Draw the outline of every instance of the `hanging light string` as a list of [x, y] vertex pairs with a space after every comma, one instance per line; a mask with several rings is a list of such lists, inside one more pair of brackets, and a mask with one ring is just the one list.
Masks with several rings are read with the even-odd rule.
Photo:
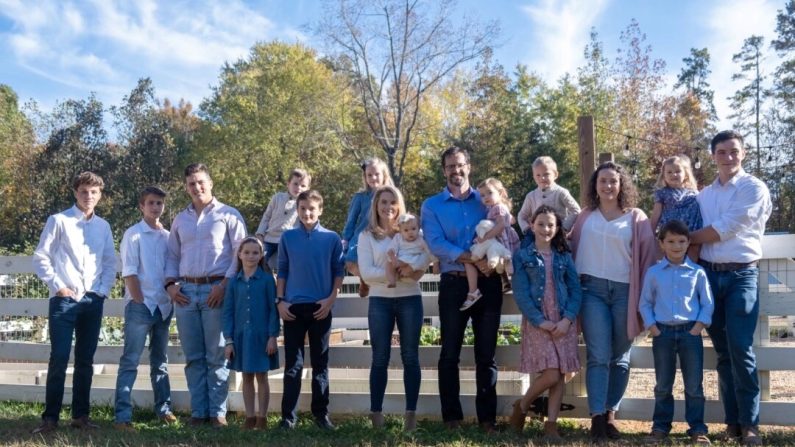
[[[695, 145], [691, 146], [669, 143], [657, 140], [643, 138], [628, 134], [595, 124], [593, 125], [598, 129], [602, 130], [624, 137], [628, 140], [635, 140], [651, 144], [687, 150], [701, 150], [703, 149]], [[778, 144], [761, 146], [758, 149], [773, 149], [783, 147], [790, 147], [795, 146], [795, 142], [787, 142]], [[749, 145], [749, 149], [755, 149], [755, 147]]]

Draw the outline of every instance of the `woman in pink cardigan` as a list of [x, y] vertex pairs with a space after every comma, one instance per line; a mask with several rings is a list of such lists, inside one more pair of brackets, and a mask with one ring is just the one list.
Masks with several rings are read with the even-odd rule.
[[570, 234], [577, 270], [581, 277], [583, 296], [580, 319], [586, 345], [587, 359], [586, 381], [589, 409], [592, 419], [590, 434], [593, 440], [617, 439], [621, 435], [615, 424], [615, 415], [628, 383], [630, 350], [634, 338], [643, 328], [638, 311], [638, 304], [644, 275], [648, 267], [655, 262], [657, 247], [652, 228], [646, 214], [636, 207], [637, 191], [624, 167], [610, 161], [600, 165], [592, 175], [588, 187], [588, 202], [577, 218]]

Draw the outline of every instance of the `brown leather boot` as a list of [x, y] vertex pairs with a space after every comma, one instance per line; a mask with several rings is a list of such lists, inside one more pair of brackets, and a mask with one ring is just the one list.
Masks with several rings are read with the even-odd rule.
[[618, 428], [615, 415], [616, 411], [607, 411], [606, 416], [606, 424], [607, 422], [606, 431], [607, 437], [613, 440], [620, 439], [622, 435]]
[[544, 442], [549, 443], [559, 443], [563, 441], [563, 440], [558, 431], [558, 426], [557, 422], [546, 421], [544, 424], [543, 433], [544, 433], [542, 438]]
[[267, 417], [263, 417], [257, 416], [256, 419], [256, 423], [254, 428], [257, 430], [267, 430], [268, 426], [268, 424]]
[[256, 426], [257, 418], [255, 417], [246, 417], [244, 423], [242, 427], [242, 430], [253, 430]]
[[523, 431], [525, 423], [527, 412], [522, 410], [521, 405], [522, 399], [517, 399], [513, 405], [513, 410], [509, 420], [509, 424], [513, 430], [519, 433]]

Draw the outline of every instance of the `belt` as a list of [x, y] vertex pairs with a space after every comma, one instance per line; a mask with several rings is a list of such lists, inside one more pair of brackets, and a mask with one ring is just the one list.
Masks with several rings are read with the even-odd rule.
[[717, 272], [734, 271], [758, 266], [758, 261], [753, 261], [745, 263], [712, 263], [708, 261], [703, 260], [699, 260], [699, 264], [705, 268]]
[[182, 277], [181, 279], [183, 282], [195, 284], [208, 284], [224, 280], [224, 276], [203, 276], [201, 277]]

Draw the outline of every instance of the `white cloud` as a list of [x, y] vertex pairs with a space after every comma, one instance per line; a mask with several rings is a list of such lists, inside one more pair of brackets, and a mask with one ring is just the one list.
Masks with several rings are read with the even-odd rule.
[[779, 61], [769, 47], [769, 42], [777, 37], [775, 31], [777, 10], [783, 8], [782, 2], [771, 0], [723, 0], [715, 3], [714, 8], [706, 13], [708, 38], [707, 43], [710, 52], [712, 72], [710, 82], [716, 93], [715, 104], [720, 120], [720, 128], [731, 128], [731, 123], [727, 118], [731, 113], [727, 97], [735, 92], [742, 84], [731, 80], [732, 74], [740, 70], [738, 65], [732, 62], [732, 56], [740, 51], [744, 40], [752, 35], [759, 35], [765, 38], [764, 53], [767, 57], [763, 64], [763, 72], [770, 77]]
[[608, 5], [608, 0], [593, 0], [584, 2], [576, 0], [538, 0], [534, 4], [525, 6], [522, 9], [532, 23], [533, 48], [537, 49], [536, 53], [530, 55], [526, 62], [529, 68], [550, 80], [554, 80], [566, 73], [573, 73], [583, 61], [583, 49], [588, 42], [591, 27]]
[[0, 44], [7, 47], [16, 60], [4, 63], [13, 63], [37, 76], [80, 90], [98, 92], [102, 100], [109, 104], [117, 104], [124, 92], [130, 91], [139, 77], [149, 76], [154, 80], [159, 96], [166, 91], [173, 100], [184, 98], [196, 104], [208, 93], [208, 86], [216, 81], [219, 69], [226, 60], [232, 62], [247, 55], [251, 46], [258, 41], [268, 40], [283, 34], [294, 38], [298, 35], [290, 27], [282, 30], [260, 11], [240, 0], [171, 0], [167, 2], [151, 0], [92, 0], [80, 1], [44, 0], [33, 2], [18, 0], [0, 0], [0, 17], [5, 16], [11, 23]]

